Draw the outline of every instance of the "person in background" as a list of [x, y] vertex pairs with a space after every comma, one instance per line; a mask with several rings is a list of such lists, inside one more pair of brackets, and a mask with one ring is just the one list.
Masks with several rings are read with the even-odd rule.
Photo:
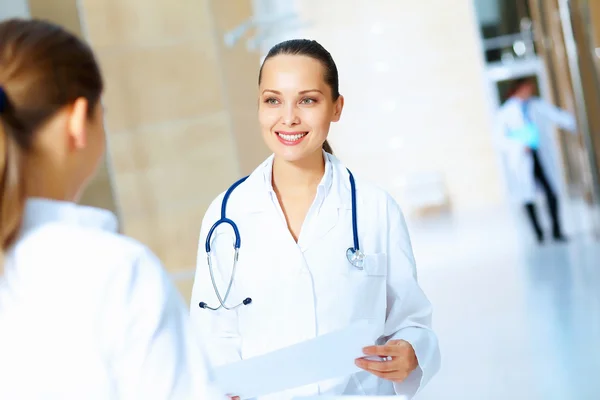
[[[432, 329], [432, 306], [418, 283], [411, 242], [403, 214], [398, 204], [387, 192], [351, 174], [333, 154], [327, 140], [331, 123], [340, 120], [344, 102], [339, 90], [337, 67], [330, 53], [315, 41], [298, 39], [280, 43], [270, 50], [259, 72], [258, 115], [263, 139], [273, 154], [228, 196], [227, 206], [223, 211], [224, 193], [218, 196], [208, 208], [201, 227], [197, 266], [190, 312], [199, 336], [211, 338], [210, 357], [217, 366], [272, 352], [365, 321], [373, 324], [373, 335], [363, 349], [365, 357], [357, 358], [358, 373], [269, 395], [263, 399], [288, 400], [297, 396], [330, 395], [400, 395], [411, 398], [428, 383], [441, 367], [437, 336]], [[218, 306], [215, 288], [227, 288], [231, 270], [233, 229], [224, 223], [213, 231], [212, 226], [224, 216], [237, 223], [241, 241], [239, 264], [227, 306], [232, 307], [243, 301], [243, 306], [230, 310]], [[213, 248], [210, 267], [205, 248], [209, 245]], [[362, 255], [358, 258], [357, 245], [353, 238], [360, 241]], [[353, 220], [358, 220], [355, 235]], [[214, 272], [216, 284], [210, 283]], [[366, 131], [364, 141], [371, 140]]]
[[0, 23], [0, 241], [3, 258], [0, 271], [0, 399], [214, 399], [223, 397], [212, 387], [210, 371], [202, 346], [190, 333], [186, 306], [157, 258], [140, 243], [116, 233], [117, 223], [114, 215], [107, 211], [76, 205], [76, 201], [102, 160], [105, 149], [102, 105], [103, 81], [94, 55], [88, 46], [58, 26], [43, 21], [11, 19]]
[[544, 191], [552, 223], [552, 235], [554, 240], [560, 242], [566, 241], [560, 221], [558, 196], [559, 174], [556, 170], [557, 145], [553, 136], [552, 125], [557, 125], [563, 129], [572, 133], [576, 133], [576, 120], [571, 114], [539, 98], [534, 96], [536, 88], [534, 80], [526, 78], [515, 81], [509, 93], [509, 98], [500, 108], [497, 120], [498, 137], [505, 155], [509, 173], [508, 180], [511, 198], [524, 206], [539, 244], [544, 241], [545, 236], [538, 219], [535, 201], [538, 185]]

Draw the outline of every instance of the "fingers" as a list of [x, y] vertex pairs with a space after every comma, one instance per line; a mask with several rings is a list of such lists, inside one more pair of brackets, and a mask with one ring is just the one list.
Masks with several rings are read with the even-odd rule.
[[397, 369], [397, 363], [393, 361], [375, 361], [367, 360], [360, 358], [356, 360], [356, 365], [361, 368], [370, 372], [374, 371], [381, 372], [391, 372]]
[[366, 371], [380, 378], [398, 383], [404, 381], [409, 373], [401, 361], [396, 360], [383, 362], [371, 361], [360, 359], [356, 359], [356, 365]]
[[374, 375], [380, 378], [397, 383], [399, 383], [403, 381], [408, 377], [408, 373], [401, 371], [384, 372], [376, 371], [367, 371]]
[[[392, 340], [385, 345], [379, 346], [369, 346], [362, 349], [366, 357], [357, 359], [356, 364], [358, 367], [378, 377], [386, 380], [398, 383], [403, 381], [407, 378], [411, 371], [415, 369], [418, 364], [414, 350], [412, 346], [409, 342], [402, 340]], [[377, 361], [366, 359], [371, 356], [387, 357], [389, 361]]]
[[370, 346], [363, 348], [363, 353], [366, 355], [374, 355], [383, 357], [388, 356], [402, 356], [406, 354], [407, 349], [404, 345], [400, 344], [395, 345], [389, 344], [391, 345], [375, 346]]
[[394, 350], [388, 345], [384, 346], [370, 346], [363, 348], [363, 353], [366, 355], [379, 356], [383, 357], [393, 355], [389, 353]]

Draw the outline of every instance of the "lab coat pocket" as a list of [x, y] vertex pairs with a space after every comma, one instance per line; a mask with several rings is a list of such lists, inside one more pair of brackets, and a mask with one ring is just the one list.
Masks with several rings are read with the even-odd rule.
[[354, 282], [353, 290], [349, 291], [350, 295], [354, 300], [348, 300], [349, 304], [354, 304], [353, 316], [353, 320], [360, 319], [367, 319], [374, 323], [380, 323], [385, 321], [386, 303], [387, 265], [387, 253], [372, 253], [366, 254], [365, 261], [364, 270], [355, 275], [357, 277]]
[[374, 253], [372, 254], [365, 254], [365, 265], [364, 270], [368, 276], [387, 276], [387, 253]]

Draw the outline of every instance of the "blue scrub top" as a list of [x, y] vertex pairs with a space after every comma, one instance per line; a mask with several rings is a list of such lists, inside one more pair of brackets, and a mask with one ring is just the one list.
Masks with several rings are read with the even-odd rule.
[[509, 130], [509, 136], [515, 139], [520, 141], [533, 150], [537, 150], [539, 146], [540, 137], [540, 133], [538, 128], [529, 117], [528, 111], [529, 101], [522, 101], [521, 104], [524, 122], [524, 124], [521, 128], [513, 129]]

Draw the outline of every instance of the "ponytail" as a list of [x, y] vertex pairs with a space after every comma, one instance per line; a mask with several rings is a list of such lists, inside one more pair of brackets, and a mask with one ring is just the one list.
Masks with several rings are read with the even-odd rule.
[[332, 149], [328, 141], [326, 139], [322, 146], [322, 149], [326, 152], [333, 155], [334, 154]]
[[0, 247], [0, 251], [4, 252], [9, 248], [16, 238], [18, 234], [22, 221], [26, 196], [23, 178], [21, 150], [18, 144], [10, 135], [7, 130], [6, 124], [2, 121], [2, 117], [0, 114]]

